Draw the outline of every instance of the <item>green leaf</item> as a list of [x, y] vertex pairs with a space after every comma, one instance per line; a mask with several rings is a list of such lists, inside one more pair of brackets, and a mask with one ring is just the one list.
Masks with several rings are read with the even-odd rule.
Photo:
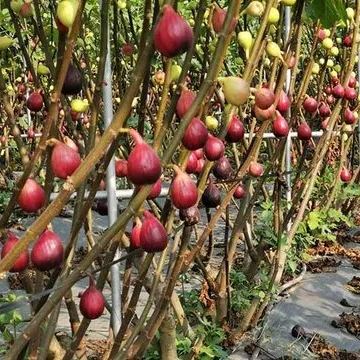
[[320, 221], [320, 217], [318, 212], [313, 211], [312, 213], [311, 211], [308, 217], [307, 224], [311, 230], [314, 230], [318, 228], [319, 226]]
[[321, 24], [326, 28], [330, 28], [335, 25], [338, 21], [342, 21], [346, 23], [346, 9], [345, 4], [343, 0], [313, 0], [310, 4], [307, 10], [308, 10], [309, 17], [315, 21], [320, 20]]
[[8, 330], [10, 329], [5, 328], [3, 332], [2, 333], [4, 340], [8, 342], [12, 342], [14, 340], [12, 335], [10, 331]]

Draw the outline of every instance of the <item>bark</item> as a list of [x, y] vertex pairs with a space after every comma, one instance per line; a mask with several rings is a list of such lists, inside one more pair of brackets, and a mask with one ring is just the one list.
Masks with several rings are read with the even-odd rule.
[[176, 345], [176, 324], [171, 309], [169, 308], [159, 329], [160, 337], [161, 356], [161, 360], [178, 360], [177, 354]]

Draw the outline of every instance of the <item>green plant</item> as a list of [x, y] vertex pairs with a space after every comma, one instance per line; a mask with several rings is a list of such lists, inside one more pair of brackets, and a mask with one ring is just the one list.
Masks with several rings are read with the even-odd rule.
[[231, 302], [232, 310], [236, 312], [240, 312], [246, 310], [250, 306], [250, 302], [253, 296], [249, 282], [247, 280], [245, 275], [241, 272], [237, 270], [232, 270], [230, 274], [230, 282], [232, 290], [231, 293]]
[[[7, 345], [0, 347], [0, 353], [6, 351], [6, 348], [13, 343], [17, 336], [17, 329], [18, 325], [22, 323], [23, 319], [21, 314], [16, 310], [13, 310], [0, 314], [0, 330], [2, 334], [2, 338]], [[19, 300], [19, 298], [16, 294], [10, 293], [6, 295], [1, 297], [0, 298], [0, 303], [10, 303]]]

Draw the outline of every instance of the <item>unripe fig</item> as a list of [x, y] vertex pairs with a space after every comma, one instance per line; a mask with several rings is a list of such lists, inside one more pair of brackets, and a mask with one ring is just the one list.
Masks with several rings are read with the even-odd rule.
[[253, 45], [254, 40], [250, 32], [248, 31], [242, 31], [241, 33], [240, 31], [237, 38], [240, 46], [244, 49], [246, 54], [246, 58], [249, 58], [250, 51]]
[[218, 127], [218, 121], [215, 117], [211, 116], [206, 116], [205, 123], [208, 130], [216, 130]]
[[328, 50], [332, 48], [333, 47], [333, 43], [332, 39], [328, 38], [325, 38], [322, 42], [322, 46], [326, 49]]
[[244, 104], [248, 99], [250, 95], [250, 88], [249, 83], [242, 79], [243, 78], [232, 76], [228, 76], [230, 77], [219, 78], [219, 81], [222, 85], [225, 98], [227, 102], [235, 106], [239, 106]]
[[251, 1], [245, 10], [245, 13], [250, 16], [256, 17], [260, 17], [263, 14], [264, 10], [264, 5], [259, 1]]
[[75, 1], [66, 0], [62, 0], [58, 5], [56, 14], [61, 23], [68, 28], [71, 28], [75, 19], [76, 14], [77, 10]]
[[295, 5], [296, 1], [297, 0], [281, 0], [282, 3], [286, 6], [291, 6]]
[[277, 8], [272, 7], [270, 10], [269, 16], [268, 19], [268, 23], [273, 24], [279, 23], [278, 22], [280, 18], [280, 14]]
[[13, 40], [9, 37], [5, 36], [0, 36], [0, 51], [3, 50], [5, 50], [13, 44]]
[[258, 89], [255, 94], [255, 105], [261, 109], [264, 110], [268, 109], [270, 106], [274, 104], [275, 100], [275, 95], [273, 91], [267, 88], [263, 87], [263, 88]]
[[281, 50], [278, 44], [274, 42], [271, 41], [267, 43], [266, 49], [266, 53], [271, 57], [280, 58], [282, 57], [281, 52]]

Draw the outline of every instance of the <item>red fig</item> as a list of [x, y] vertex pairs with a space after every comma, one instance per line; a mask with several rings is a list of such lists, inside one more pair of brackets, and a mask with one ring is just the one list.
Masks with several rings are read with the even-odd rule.
[[210, 134], [208, 134], [208, 138], [204, 147], [204, 150], [206, 158], [211, 161], [215, 161], [222, 157], [224, 153], [225, 149], [224, 143], [221, 140]]
[[344, 87], [340, 84], [336, 85], [332, 90], [332, 95], [336, 98], [343, 98], [345, 94], [345, 92]]
[[318, 103], [315, 99], [311, 97], [307, 97], [304, 101], [303, 104], [304, 110], [310, 113], [315, 113], [318, 107]]
[[289, 132], [289, 127], [288, 123], [282, 115], [278, 112], [276, 117], [272, 124], [272, 130], [275, 136], [279, 138], [287, 136]]
[[193, 33], [190, 26], [170, 5], [166, 4], [163, 8], [162, 16], [157, 24], [156, 24], [154, 32], [154, 47], [163, 55], [170, 58], [181, 54], [189, 50], [193, 42]]
[[350, 182], [352, 178], [352, 173], [347, 168], [343, 167], [340, 173], [340, 177], [341, 181], [345, 182], [346, 183]]
[[285, 113], [290, 109], [291, 103], [290, 99], [289, 98], [286, 93], [282, 90], [281, 91], [279, 97], [279, 99], [277, 105], [277, 110], [281, 112], [281, 113]]
[[141, 220], [138, 218], [136, 218], [136, 222], [132, 229], [130, 237], [130, 242], [131, 248], [136, 249], [141, 248], [140, 241], [140, 236], [142, 225]]
[[264, 171], [263, 166], [259, 163], [255, 161], [253, 161], [250, 163], [249, 170], [249, 174], [254, 177], [259, 177], [263, 175]]
[[300, 124], [297, 131], [298, 135], [298, 138], [303, 141], [306, 141], [311, 139], [312, 135], [312, 131], [308, 124], [305, 122], [304, 122]]
[[[21, 252], [14, 263], [12, 267], [9, 271], [12, 272], [20, 272], [26, 269], [29, 263], [29, 254], [27, 250], [26, 250], [22, 252]], [[7, 237], [6, 241], [3, 246], [1, 252], [1, 258], [4, 258], [12, 249], [15, 246], [19, 239], [15, 236], [15, 234], [10, 231], [7, 232]]]
[[259, 89], [258, 89], [255, 94], [255, 105], [261, 109], [264, 110], [268, 109], [270, 106], [274, 104], [275, 100], [275, 95], [273, 91], [267, 88], [263, 87]]
[[204, 123], [198, 118], [193, 118], [187, 128], [185, 132], [183, 137], [182, 142], [185, 148], [189, 150], [196, 150], [203, 147], [205, 144], [207, 140], [208, 136], [208, 131]]
[[170, 190], [170, 195], [172, 202], [176, 208], [180, 209], [184, 209], [189, 208], [195, 205], [197, 201], [198, 195], [197, 186], [192, 180], [189, 175], [182, 171], [177, 166], [175, 167], [176, 175], [171, 185]]
[[81, 163], [81, 159], [79, 153], [63, 143], [57, 142], [54, 147], [52, 152], [51, 159], [51, 167], [54, 175], [61, 179], [65, 179], [69, 176], [71, 176]]
[[242, 185], [238, 185], [233, 195], [235, 199], [241, 199], [245, 197], [246, 196], [246, 192], [243, 186]]
[[146, 210], [144, 213], [144, 218], [143, 223], [140, 234], [140, 240], [141, 248], [150, 253], [153, 252], [160, 252], [164, 250], [167, 246], [168, 240], [166, 231], [164, 227], [156, 218], [153, 214]]
[[195, 152], [190, 152], [187, 162], [186, 167], [186, 172], [190, 174], [195, 173], [197, 166], [198, 159], [197, 158]]
[[128, 164], [127, 160], [121, 159], [120, 160], [116, 160], [115, 164], [115, 168], [116, 176], [121, 178], [122, 177], [126, 177], [128, 174], [128, 170], [127, 168]]
[[202, 202], [206, 208], [214, 208], [221, 204], [221, 194], [219, 188], [210, 180], [210, 181], [204, 192], [202, 196]]
[[22, 210], [29, 213], [33, 213], [37, 211], [44, 206], [45, 202], [45, 192], [41, 186], [34, 180], [29, 178], [25, 183], [23, 187], [18, 196], [17, 201], [19, 205]]
[[243, 139], [245, 133], [245, 129], [243, 124], [240, 120], [238, 116], [239, 115], [233, 115], [230, 121], [225, 138], [226, 141], [230, 143], [235, 143]]
[[49, 230], [45, 230], [38, 239], [35, 243], [33, 248], [31, 252], [31, 259], [32, 263], [38, 270], [43, 271], [50, 270], [59, 266], [60, 266], [63, 260], [64, 253], [64, 249], [60, 237], [55, 233]]
[[32, 92], [29, 96], [26, 104], [29, 110], [35, 112], [37, 112], [41, 110], [43, 106], [43, 99], [42, 95], [38, 92]]
[[176, 112], [177, 116], [181, 119], [186, 113], [189, 109], [196, 97], [196, 94], [192, 91], [187, 89], [183, 89], [177, 102], [176, 108]]
[[331, 113], [331, 110], [329, 106], [323, 102], [322, 102], [319, 107], [318, 109], [319, 111], [319, 115], [323, 118], [329, 117]]
[[231, 176], [232, 172], [232, 168], [230, 163], [227, 157], [223, 156], [219, 160], [218, 159], [214, 165], [213, 169], [213, 173], [217, 179], [225, 180], [229, 178]]
[[136, 185], [141, 185], [152, 184], [156, 182], [159, 178], [161, 174], [161, 165], [160, 160], [154, 149], [147, 144], [145, 142], [137, 131], [131, 128], [130, 133], [133, 138], [135, 142], [135, 146], [131, 152], [128, 158], [128, 178]]
[[82, 293], [79, 306], [81, 314], [86, 318], [90, 320], [96, 319], [100, 317], [103, 313], [105, 306], [105, 300], [103, 295], [100, 290], [95, 287], [94, 280], [89, 276], [89, 287]]
[[[223, 27], [227, 13], [228, 12], [224, 9], [220, 8], [217, 4], [215, 4], [213, 13], [212, 18], [212, 24], [213, 28], [216, 33], [220, 33], [223, 28]], [[232, 19], [229, 29], [229, 33], [230, 33], [235, 30], [236, 24], [236, 19]]]

